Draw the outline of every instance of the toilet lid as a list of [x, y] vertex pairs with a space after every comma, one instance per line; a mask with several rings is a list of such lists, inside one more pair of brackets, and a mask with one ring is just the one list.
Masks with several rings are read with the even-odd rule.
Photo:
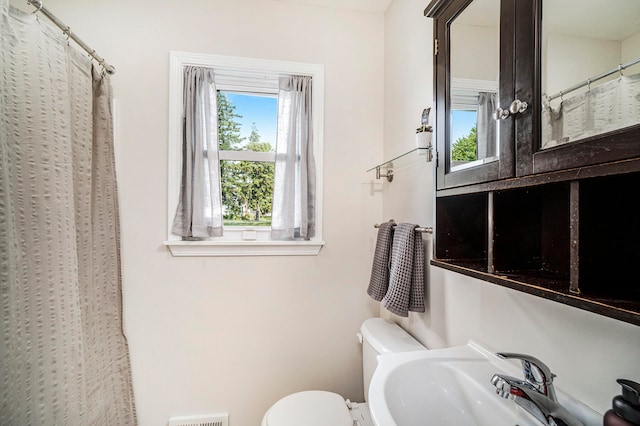
[[302, 425], [309, 426], [353, 426], [353, 420], [350, 415], [344, 399], [339, 395], [335, 393], [323, 391], [304, 391], [287, 396], [278, 401], [270, 408], [265, 417], [265, 426], [298, 426]]

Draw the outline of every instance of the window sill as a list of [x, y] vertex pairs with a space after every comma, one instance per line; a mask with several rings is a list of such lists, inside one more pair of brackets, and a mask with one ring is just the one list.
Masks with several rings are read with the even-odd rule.
[[210, 256], [214, 257], [233, 256], [311, 256], [318, 255], [325, 241], [192, 241], [170, 240], [163, 243], [168, 246], [173, 256], [179, 257], [192, 256]]

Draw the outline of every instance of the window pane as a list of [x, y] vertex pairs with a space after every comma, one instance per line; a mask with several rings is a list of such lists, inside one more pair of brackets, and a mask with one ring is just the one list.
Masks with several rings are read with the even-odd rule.
[[220, 162], [224, 222], [224, 226], [270, 226], [273, 194], [274, 174], [274, 163], [268, 162], [231, 161], [224, 160]]
[[[275, 96], [219, 91], [218, 98], [219, 131], [220, 149], [230, 151], [275, 152], [275, 137], [277, 126], [277, 100]], [[274, 162], [263, 161], [220, 160], [224, 226], [270, 226], [274, 180]]]
[[275, 147], [277, 127], [277, 95], [270, 95], [222, 91], [218, 91], [219, 130], [220, 148], [227, 150], [247, 150], [261, 152], [273, 152]]

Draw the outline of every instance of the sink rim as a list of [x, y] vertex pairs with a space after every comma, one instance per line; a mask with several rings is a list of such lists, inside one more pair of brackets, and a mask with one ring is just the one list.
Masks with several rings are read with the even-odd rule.
[[[440, 349], [428, 349], [403, 353], [389, 353], [378, 356], [378, 364], [371, 381], [368, 394], [368, 400], [371, 414], [375, 425], [381, 425], [388, 426], [396, 424], [386, 400], [386, 386], [388, 378], [396, 369], [416, 361], [447, 363], [458, 361], [474, 361], [487, 362], [492, 365], [495, 373], [510, 375], [516, 377], [522, 377], [522, 370], [519, 362], [499, 358], [492, 352], [488, 350], [474, 340], [470, 340], [466, 345]], [[602, 415], [598, 413], [556, 387], [559, 400], [567, 408], [571, 405], [572, 412], [588, 425], [601, 425]], [[516, 405], [513, 401], [508, 402], [513, 404], [515, 416], [522, 413], [531, 418], [536, 425], [540, 423], [527, 412]], [[498, 402], [501, 398], [495, 394]]]
[[374, 424], [379, 425], [396, 425], [386, 398], [386, 386], [387, 382], [394, 372], [416, 362], [425, 361], [432, 361], [441, 364], [448, 364], [458, 361], [465, 361], [488, 362], [494, 366], [497, 372], [516, 376], [521, 371], [509, 362], [499, 358], [474, 341], [469, 341], [466, 345], [440, 349], [415, 351], [403, 353], [391, 353], [378, 356], [378, 365], [373, 375], [369, 389], [368, 400]]

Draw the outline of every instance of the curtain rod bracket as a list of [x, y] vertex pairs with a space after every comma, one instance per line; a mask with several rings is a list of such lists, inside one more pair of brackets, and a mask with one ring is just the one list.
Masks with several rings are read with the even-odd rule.
[[28, 4], [33, 6], [37, 9], [32, 13], [41, 13], [54, 23], [59, 28], [62, 30], [63, 34], [67, 36], [67, 39], [71, 38], [84, 50], [88, 53], [91, 58], [96, 60], [106, 73], [111, 74], [115, 74], [115, 68], [107, 63], [104, 59], [97, 55], [96, 51], [92, 49], [71, 31], [70, 27], [61, 21], [46, 8], [43, 5], [42, 0], [27, 0]]
[[388, 183], [393, 181], [394, 172], [392, 166], [393, 168], [393, 163], [388, 163], [385, 167], [386, 174], [382, 174], [380, 170], [382, 166], [377, 166], [376, 169], [376, 179], [379, 179], [383, 177], [387, 179]]

